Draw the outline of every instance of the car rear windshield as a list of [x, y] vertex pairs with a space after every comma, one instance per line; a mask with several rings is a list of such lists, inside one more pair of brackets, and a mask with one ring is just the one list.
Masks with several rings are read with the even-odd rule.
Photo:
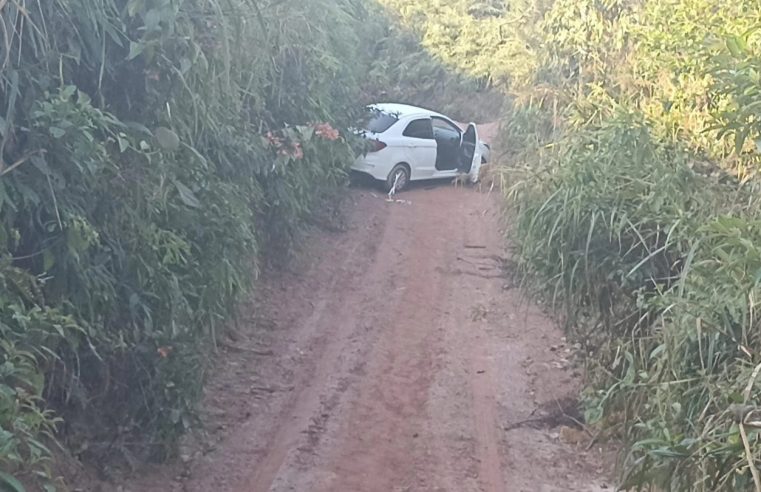
[[398, 121], [397, 117], [391, 114], [386, 113], [376, 109], [371, 109], [365, 127], [368, 132], [377, 133], [382, 133], [386, 131]]

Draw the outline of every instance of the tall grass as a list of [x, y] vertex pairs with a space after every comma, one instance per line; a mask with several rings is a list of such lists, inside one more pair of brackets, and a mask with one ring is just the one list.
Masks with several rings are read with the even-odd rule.
[[[532, 168], [513, 170], [510, 194], [519, 218], [515, 231], [525, 272], [538, 277], [556, 304], [568, 317], [569, 327], [588, 353], [593, 384], [584, 395], [588, 422], [614, 428], [628, 445], [620, 481], [624, 488], [657, 487], [661, 490], [745, 490], [754, 485], [732, 404], [760, 405], [750, 373], [761, 360], [757, 298], [761, 290], [760, 203], [757, 188], [700, 166], [688, 149], [663, 137], [641, 116], [626, 112], [558, 139]], [[748, 437], [755, 459], [761, 454], [754, 431]], [[749, 383], [752, 389], [747, 397], [742, 394]]]

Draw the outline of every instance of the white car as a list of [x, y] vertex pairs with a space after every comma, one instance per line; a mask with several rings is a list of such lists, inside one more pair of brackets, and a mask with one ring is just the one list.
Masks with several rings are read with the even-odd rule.
[[411, 181], [455, 177], [465, 173], [473, 183], [477, 181], [480, 166], [488, 159], [489, 146], [479, 140], [476, 125], [471, 122], [464, 132], [451, 118], [423, 108], [400, 104], [384, 103], [369, 106], [370, 117], [363, 130], [358, 132], [368, 140], [369, 151], [358, 157], [352, 166], [352, 170], [363, 173], [383, 182], [387, 191], [401, 191]]

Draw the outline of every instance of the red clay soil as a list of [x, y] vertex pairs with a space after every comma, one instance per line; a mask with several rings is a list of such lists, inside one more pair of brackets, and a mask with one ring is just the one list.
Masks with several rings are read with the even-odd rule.
[[257, 298], [252, 300], [233, 338], [226, 342], [208, 383], [202, 411], [207, 434], [187, 440], [177, 464], [146, 471], [120, 488], [126, 491], [248, 492], [283, 491], [336, 492], [469, 491], [607, 491], [599, 448], [587, 450], [588, 436], [572, 427], [570, 402], [578, 394], [580, 372], [574, 368], [560, 329], [538, 307], [527, 301], [509, 280], [498, 194], [445, 184], [416, 186], [396, 197], [404, 202], [387, 202], [384, 195], [369, 189], [353, 190], [347, 202], [346, 232], [314, 231], [306, 255], [288, 271], [266, 274]]

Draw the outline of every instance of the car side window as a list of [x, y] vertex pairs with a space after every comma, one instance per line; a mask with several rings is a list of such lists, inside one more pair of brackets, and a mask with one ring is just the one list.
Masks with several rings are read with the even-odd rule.
[[420, 119], [411, 121], [404, 131], [402, 136], [424, 139], [434, 139], [432, 124], [430, 119], [426, 118], [427, 119]]
[[451, 123], [443, 119], [437, 118], [432, 118], [434, 133], [437, 137], [442, 137], [450, 139], [459, 139], [462, 131]]

